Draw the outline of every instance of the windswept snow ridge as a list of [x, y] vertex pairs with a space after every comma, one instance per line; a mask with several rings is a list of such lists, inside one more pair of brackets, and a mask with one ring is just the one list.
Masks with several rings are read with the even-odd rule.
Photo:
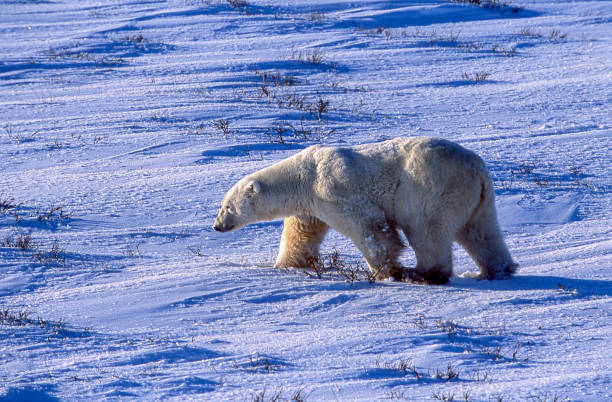
[[[612, 401], [612, 215], [612, 1], [512, 1], [493, 8], [443, 0], [403, 1], [196, 1], [0, 1], [0, 331], [0, 400], [339, 400]], [[440, 136], [475, 150], [487, 162], [495, 183], [500, 220], [509, 248], [521, 267], [514, 279], [493, 282], [470, 279], [473, 263], [459, 247], [455, 251], [455, 275], [446, 287], [369, 281], [362, 272], [351, 279], [339, 272], [308, 273], [272, 269], [282, 228], [280, 221], [257, 224], [223, 235], [210, 229], [222, 197], [239, 178], [315, 144], [358, 144], [411, 135]], [[361, 255], [348, 240], [332, 232], [323, 245], [324, 254], [337, 250], [348, 268], [361, 264]], [[410, 249], [401, 258], [408, 267], [416, 263]]]

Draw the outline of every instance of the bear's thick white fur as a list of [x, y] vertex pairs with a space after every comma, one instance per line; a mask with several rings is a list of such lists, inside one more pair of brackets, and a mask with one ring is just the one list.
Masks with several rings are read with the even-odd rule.
[[[361, 252], [379, 280], [390, 276], [432, 283], [446, 283], [452, 273], [452, 242], [456, 241], [464, 247], [480, 269], [480, 278], [499, 279], [512, 275], [517, 268], [506, 247], [497, 221], [492, 182], [483, 160], [474, 153], [452, 142], [433, 138], [412, 137], [395, 139], [379, 143], [349, 147], [312, 146], [285, 160], [242, 178], [225, 196], [214, 226], [219, 231], [236, 230], [250, 223], [286, 217], [276, 267], [307, 267], [312, 259], [318, 256], [319, 247], [329, 226], [350, 238]], [[397, 260], [404, 246], [397, 231], [402, 229], [416, 255], [417, 267], [406, 271]]]

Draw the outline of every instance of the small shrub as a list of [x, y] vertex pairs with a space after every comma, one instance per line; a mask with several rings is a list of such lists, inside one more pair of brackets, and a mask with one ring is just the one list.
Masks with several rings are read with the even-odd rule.
[[536, 402], [569, 402], [570, 400], [568, 397], [556, 394], [550, 395], [547, 393], [543, 393], [530, 397], [531, 401]]
[[451, 2], [468, 4], [491, 10], [495, 10], [503, 12], [509, 11], [513, 13], [517, 13], [522, 10], [522, 7], [512, 6], [510, 2], [503, 1], [497, 0], [450, 0]]
[[279, 108], [285, 107], [305, 112], [312, 112], [312, 108], [306, 95], [300, 95], [295, 92], [295, 93], [280, 95], [276, 97], [277, 100], [277, 104]]
[[67, 330], [66, 323], [62, 318], [57, 321], [46, 320], [39, 317], [35, 319], [31, 318], [29, 313], [25, 311], [14, 312], [5, 308], [0, 308], [0, 324], [16, 327], [21, 327], [30, 325], [38, 327], [42, 329], [49, 329], [53, 334], [58, 335], [65, 333]]
[[243, 12], [246, 11], [248, 4], [246, 0], [227, 0], [227, 2], [230, 6], [231, 7], [237, 11]]
[[137, 243], [135, 243], [130, 245], [126, 245], [124, 249], [122, 254], [127, 257], [142, 257], [142, 254], [140, 250], [140, 245]]
[[434, 391], [432, 395], [433, 399], [445, 402], [450, 402], [454, 401], [454, 394], [450, 391], [449, 391], [445, 394], [438, 390], [439, 391]]
[[532, 30], [528, 28], [522, 28], [520, 32], [523, 36], [528, 37], [541, 37], [541, 34]]
[[7, 124], [6, 126], [5, 124], [5, 130], [7, 137], [8, 135], [9, 140], [14, 141], [18, 144], [20, 144], [25, 142], [29, 142], [33, 141], [38, 133], [38, 131], [28, 135], [20, 134], [15, 133], [11, 125]]
[[558, 287], [561, 292], [567, 294], [574, 296], [575, 296], [579, 293], [578, 292], [576, 289], [569, 286], [564, 285], [560, 283], [558, 283]]
[[137, 34], [139, 35], [127, 36], [122, 38], [121, 41], [126, 42], [128, 42], [140, 44], [145, 44], [150, 42], [142, 35], [142, 33]]
[[322, 116], [325, 112], [327, 112], [330, 102], [331, 101], [325, 101], [320, 96], [316, 105], [316, 108], [318, 119], [321, 120]]
[[273, 371], [277, 371], [281, 366], [277, 364], [273, 364], [271, 360], [266, 356], [262, 356], [256, 355], [258, 356], [250, 356], [250, 361], [249, 370], [253, 372], [264, 372], [268, 373]]
[[386, 399], [393, 400], [407, 400], [407, 399], [404, 392], [403, 391], [399, 391], [393, 390], [386, 394]]
[[330, 254], [310, 260], [309, 262], [309, 267], [315, 275], [313, 275], [306, 271], [306, 275], [315, 276], [321, 280], [326, 274], [330, 279], [341, 278], [348, 282], [351, 285], [358, 281], [366, 280], [370, 283], [374, 283], [376, 281], [375, 276], [367, 267], [365, 267], [360, 263], [353, 263], [346, 261], [342, 258], [337, 250], [333, 250]]
[[549, 183], [549, 181], [545, 179], [536, 178], [535, 180], [534, 178], [534, 183], [539, 187], [546, 187]]
[[213, 125], [223, 136], [226, 140], [228, 138], [230, 133], [229, 122], [227, 119], [218, 119], [220, 120], [213, 121]]
[[532, 37], [533, 38], [548, 39], [552, 41], [562, 39], [566, 39], [568, 35], [567, 33], [563, 33], [557, 29], [553, 29], [550, 33], [546, 35], [541, 32], [533, 30], [529, 28], [523, 28], [520, 32], [522, 35], [528, 38]]
[[200, 245], [196, 247], [188, 246], [187, 245], [187, 249], [194, 255], [198, 257], [202, 257], [203, 256]]
[[293, 134], [293, 138], [302, 138], [306, 140], [313, 135], [313, 130], [305, 127], [304, 124], [304, 119], [302, 116], [300, 119], [300, 128], [296, 127], [291, 124], [287, 123], [287, 126], [292, 130]]
[[403, 374], [413, 374], [418, 381], [423, 377], [423, 373], [419, 371], [413, 363], [411, 359], [401, 359], [396, 362], [390, 363], [386, 363], [382, 364], [378, 359], [376, 362], [376, 367], [390, 370], [399, 372]]
[[0, 309], [0, 323], [11, 326], [25, 326], [34, 322], [29, 318], [29, 314], [25, 311], [21, 311], [17, 313], [12, 312], [8, 309]]
[[283, 389], [270, 393], [269, 394], [265, 388], [263, 391], [254, 393], [251, 397], [251, 402], [279, 402], [283, 401], [296, 402], [305, 402], [308, 395], [304, 389], [300, 388], [288, 397], [283, 395]]
[[553, 29], [549, 35], [549, 39], [551, 40], [560, 39], [564, 39], [567, 37], [567, 33], [561, 33], [561, 31], [557, 29]]
[[263, 83], [260, 87], [261, 93], [263, 97], [266, 97], [270, 102], [271, 93], [267, 86], [264, 84]]
[[270, 128], [269, 127], [267, 131], [268, 133], [268, 137], [269, 141], [274, 143], [285, 144], [284, 135], [288, 130], [288, 129], [277, 123], [274, 127]]
[[310, 54], [306, 59], [308, 61], [315, 65], [318, 65], [322, 63], [324, 59], [323, 54], [320, 50], [316, 50], [311, 53]]
[[54, 140], [53, 144], [54, 148], [59, 150], [64, 148], [68, 146], [68, 144], [62, 143], [59, 138], [60, 137], [56, 137]]
[[[521, 344], [517, 342], [514, 346], [513, 348], [512, 355], [512, 360], [514, 361], [518, 361], [518, 355], [521, 349], [522, 349], [522, 345]], [[527, 362], [528, 358], [526, 358], [522, 360]]]
[[454, 33], [452, 30], [449, 34], [449, 35], [446, 40], [447, 42], [452, 43], [458, 43], [458, 38], [459, 40], [460, 33]]
[[519, 165], [518, 172], [522, 174], [530, 174], [534, 172], [538, 165], [538, 162], [526, 162], [528, 163], [523, 163]]
[[254, 73], [259, 76], [264, 84], [273, 84], [277, 86], [296, 86], [297, 80], [294, 75], [288, 74], [283, 74], [277, 71], [273, 73], [267, 72], [260, 72], [256, 70]]
[[305, 402], [308, 396], [308, 395], [304, 389], [297, 389], [291, 396], [290, 402]]
[[453, 368], [451, 364], [449, 363], [446, 370], [442, 370], [436, 369], [435, 372], [435, 378], [439, 379], [443, 379], [448, 382], [449, 381], [453, 379], [459, 378], [460, 372], [460, 370]]
[[474, 77], [474, 81], [478, 82], [483, 81], [485, 81], [491, 75], [487, 72], [482, 72], [480, 73], [475, 73]]
[[452, 31], [446, 36], [438, 35], [436, 31], [432, 30], [428, 35], [427, 43], [431, 46], [455, 46], [459, 48], [473, 49], [474, 45], [472, 45], [460, 42], [459, 40], [460, 32], [456, 33]]
[[300, 119], [299, 127], [287, 122], [281, 123], [276, 123], [271, 127], [266, 128], [265, 132], [270, 142], [274, 143], [285, 144], [287, 136], [290, 136], [294, 139], [300, 139], [307, 140], [314, 139], [319, 141], [323, 138], [325, 138], [335, 132], [335, 129], [328, 129], [324, 127], [322, 120], [318, 120], [319, 124], [314, 127], [305, 125], [303, 115]]
[[504, 357], [501, 352], [501, 346], [497, 346], [493, 348], [487, 347], [482, 348], [482, 353], [492, 357], [494, 361], [502, 360]]
[[323, 63], [325, 59], [325, 55], [320, 49], [315, 49], [310, 51], [301, 51], [295, 52], [287, 59], [295, 60], [304, 63], [312, 64], [317, 66]]
[[321, 12], [315, 11], [313, 12], [311, 12], [309, 16], [309, 20], [312, 22], [320, 22], [324, 20], [325, 18], [325, 14]]
[[46, 252], [42, 250], [37, 250], [33, 256], [33, 258], [43, 265], [49, 265], [55, 263], [62, 266], [66, 266], [65, 257], [65, 249], [60, 247], [58, 242], [54, 241], [50, 249]]
[[469, 74], [465, 72], [461, 75], [464, 80], [471, 81], [476, 83], [485, 81], [490, 77], [490, 73], [486, 72], [478, 72], [473, 75]]
[[20, 205], [16, 203], [14, 198], [0, 194], [0, 214], [8, 213], [8, 211], [17, 209]]
[[20, 233], [15, 237], [8, 235], [1, 243], [0, 241], [0, 246], [8, 248], [12, 248], [21, 249], [25, 253], [26, 251], [30, 251], [34, 249], [34, 243], [30, 234], [24, 234], [26, 235]]
[[495, 44], [494, 44], [491, 49], [492, 52], [496, 54], [500, 54], [507, 57], [512, 57], [516, 55], [516, 46], [515, 46], [508, 48], [500, 47], [499, 45]]
[[279, 402], [283, 401], [283, 396], [282, 389], [271, 394], [266, 395], [267, 390], [264, 388], [265, 389], [260, 392], [256, 393], [252, 395], [251, 400], [253, 402]]
[[482, 371], [478, 368], [474, 371], [473, 375], [473, 379], [478, 383], [490, 383], [493, 381], [492, 380], [488, 372], [484, 371]]
[[580, 180], [585, 177], [585, 174], [583, 170], [578, 167], [574, 165], [570, 168], [570, 174], [573, 176], [574, 180], [574, 184], [578, 187], [583, 186], [587, 188], [592, 190], [593, 186], [586, 182]]
[[456, 322], [452, 321], [448, 321], [438, 320], [436, 323], [440, 330], [441, 330], [446, 333], [449, 338], [456, 334], [459, 327], [459, 326]]
[[48, 211], [44, 210], [45, 211], [36, 211], [36, 218], [40, 223], [44, 223], [54, 221], [58, 222], [62, 220], [68, 219], [72, 217], [72, 214], [65, 211], [63, 207], [58, 207], [51, 205]]
[[323, 62], [324, 58], [324, 56], [322, 52], [318, 50], [315, 50], [306, 57], [306, 60], [316, 65], [318, 65]]
[[424, 315], [421, 314], [417, 314], [417, 316], [415, 320], [415, 326], [420, 329], [423, 330], [427, 329], [428, 327], [427, 323], [425, 320], [425, 319]]
[[19, 234], [14, 237], [9, 235], [4, 240], [0, 241], [0, 247], [20, 249], [25, 255], [26, 251], [32, 259], [44, 265], [48, 265], [55, 263], [64, 266], [66, 265], [65, 260], [65, 249], [60, 247], [57, 240], [52, 243], [51, 248], [47, 251], [39, 248], [33, 240], [31, 234]]

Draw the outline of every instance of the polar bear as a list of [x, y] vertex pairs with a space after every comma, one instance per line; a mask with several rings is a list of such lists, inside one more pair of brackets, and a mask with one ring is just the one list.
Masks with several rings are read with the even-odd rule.
[[[454, 143], [442, 139], [419, 137], [408, 137], [352, 147], [337, 147], [311, 146], [291, 157], [244, 177], [230, 189], [224, 198], [212, 229], [222, 232], [236, 230], [254, 222], [285, 218], [276, 267], [308, 267], [311, 261], [318, 256], [320, 245], [330, 227], [351, 239], [362, 254], [377, 279], [394, 278], [437, 284], [446, 283], [452, 274], [452, 245], [455, 240], [468, 252], [480, 270], [479, 279], [503, 279], [513, 274], [517, 267], [506, 246], [497, 220], [492, 182], [483, 160], [474, 153]], [[398, 230], [403, 231], [416, 256], [417, 266], [406, 270], [397, 260], [404, 246]]]

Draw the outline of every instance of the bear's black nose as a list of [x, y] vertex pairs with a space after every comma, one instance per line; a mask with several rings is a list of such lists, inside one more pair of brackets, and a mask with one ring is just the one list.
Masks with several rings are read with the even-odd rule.
[[233, 229], [234, 227], [234, 225], [226, 226], [227, 225], [215, 224], [214, 223], [213, 228], [216, 231], [223, 232], [227, 232]]

